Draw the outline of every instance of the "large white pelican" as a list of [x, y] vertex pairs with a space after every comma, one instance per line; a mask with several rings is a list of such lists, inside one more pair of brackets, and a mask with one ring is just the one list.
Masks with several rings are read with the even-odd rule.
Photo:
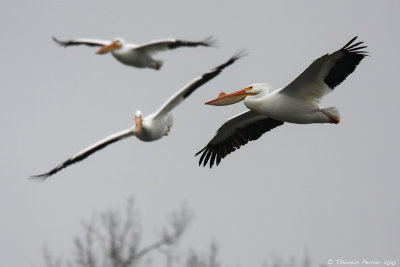
[[244, 89], [231, 94], [221, 93], [218, 98], [205, 103], [212, 105], [229, 105], [243, 100], [248, 110], [227, 120], [218, 130], [210, 142], [195, 155], [202, 154], [199, 160], [199, 166], [203, 161], [203, 166], [210, 162], [209, 166], [212, 167], [214, 163], [219, 164], [221, 159], [250, 141], [258, 139], [264, 133], [287, 122], [300, 124], [315, 123], [339, 123], [340, 119], [337, 107], [322, 108], [319, 104], [322, 97], [331, 91], [351, 74], [368, 52], [362, 51], [367, 46], [360, 46], [363, 42], [352, 43], [358, 37], [354, 37], [347, 44], [337, 51], [318, 58], [292, 82], [284, 88], [271, 92], [269, 86], [264, 83], [253, 84]]
[[50, 176], [69, 166], [86, 158], [92, 154], [115, 142], [122, 140], [131, 136], [135, 136], [142, 141], [154, 141], [168, 135], [173, 121], [171, 111], [197, 89], [221, 73], [223, 69], [234, 63], [234, 62], [245, 54], [244, 49], [242, 51], [236, 54], [224, 63], [210, 71], [194, 79], [180, 90], [173, 95], [154, 113], [143, 118], [141, 111], [139, 109], [135, 114], [135, 124], [127, 129], [113, 134], [82, 150], [53, 169], [48, 172], [42, 174], [31, 176], [32, 179], [44, 180]]
[[112, 41], [89, 39], [80, 39], [64, 41], [60, 41], [53, 36], [53, 40], [64, 47], [79, 45], [84, 45], [94, 47], [101, 47], [96, 53], [99, 54], [105, 54], [110, 52], [115, 58], [123, 64], [139, 68], [151, 68], [157, 70], [161, 68], [163, 62], [152, 57], [156, 52], [183, 47], [190, 47], [203, 46], [207, 47], [214, 46], [216, 42], [215, 38], [209, 37], [201, 41], [190, 41], [171, 39], [158, 40], [140, 45], [125, 43], [123, 39], [117, 38]]

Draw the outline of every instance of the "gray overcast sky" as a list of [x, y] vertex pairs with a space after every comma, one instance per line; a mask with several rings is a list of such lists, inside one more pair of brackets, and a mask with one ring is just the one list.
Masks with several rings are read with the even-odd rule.
[[[191, 246], [203, 250], [213, 238], [221, 245], [221, 260], [229, 265], [258, 266], [271, 254], [301, 257], [306, 246], [316, 262], [325, 263], [330, 259], [361, 260], [396, 260], [400, 265], [399, 166], [399, 100], [398, 78], [399, 46], [399, 1], [214, 1], [183, 1], [4, 1], [0, 3], [1, 60], [0, 119], [2, 123], [0, 161], [0, 266], [40, 266], [43, 244], [47, 243], [54, 253], [65, 255], [70, 252], [73, 238], [80, 232], [82, 220], [90, 219], [94, 212], [122, 206], [127, 197], [134, 196], [144, 224], [145, 241], [152, 242], [155, 228], [163, 223], [166, 214], [186, 203], [194, 210], [196, 218], [181, 247]], [[276, 89], [284, 86], [293, 79], [317, 57], [340, 48], [355, 35], [367, 43], [371, 56], [362, 61], [354, 73], [323, 101], [324, 106], [338, 106], [343, 120], [337, 125], [301, 125], [285, 124], [228, 156], [217, 169], [199, 168], [194, 154], [206, 144], [224, 120], [245, 109], [242, 104], [225, 107], [212, 107], [202, 104], [222, 91], [234, 91], [256, 82], [270, 82]], [[239, 49], [247, 46], [250, 53], [192, 95], [174, 111], [174, 125], [169, 136], [156, 142], [144, 143], [134, 138], [122, 141], [59, 173], [44, 183], [33, 183], [27, 180], [29, 175], [47, 171], [81, 149], [112, 133], [129, 127], [134, 121], [134, 112], [139, 108], [146, 114], [153, 112], [172, 94], [192, 79], [223, 62]], [[60, 48], [51, 40], [52, 36], [65, 39], [82, 37], [104, 39], [123, 37], [126, 41], [139, 43], [155, 39], [172, 37], [191, 40], [200, 40], [210, 35], [219, 39], [219, 48], [186, 48], [158, 54], [165, 64], [160, 71], [125, 67], [110, 56], [95, 56], [95, 50], [87, 47]]]

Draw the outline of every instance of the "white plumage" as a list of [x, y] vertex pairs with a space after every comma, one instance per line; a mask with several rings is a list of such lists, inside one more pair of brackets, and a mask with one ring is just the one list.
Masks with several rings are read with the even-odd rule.
[[138, 110], [135, 114], [135, 124], [127, 129], [113, 134], [82, 150], [73, 156], [57, 166], [48, 172], [38, 175], [32, 176], [32, 179], [43, 180], [69, 166], [86, 158], [96, 152], [111, 144], [129, 137], [134, 136], [143, 141], [154, 141], [159, 139], [168, 134], [172, 126], [173, 121], [171, 111], [188, 97], [197, 89], [221, 73], [223, 69], [224, 69], [232, 64], [238, 59], [243, 56], [243, 53], [239, 52], [224, 63], [210, 71], [194, 79], [180, 90], [173, 95], [154, 113], [143, 118], [141, 111]]
[[117, 38], [112, 41], [89, 39], [84, 38], [80, 39], [65, 41], [61, 41], [53, 37], [53, 40], [62, 46], [66, 47], [80, 45], [84, 45], [94, 47], [101, 47], [96, 53], [101, 54], [111, 53], [118, 61], [126, 65], [141, 68], [150, 68], [158, 70], [162, 67], [162, 61], [152, 57], [158, 52], [182, 47], [190, 47], [203, 46], [207, 47], [214, 46], [216, 42], [215, 38], [209, 37], [201, 41], [189, 41], [173, 39], [168, 39], [152, 41], [141, 45], [125, 43], [125, 41], [121, 38]]
[[318, 58], [294, 80], [284, 88], [271, 92], [270, 87], [265, 83], [259, 83], [251, 85], [246, 88], [231, 94], [221, 93], [218, 98], [205, 103], [212, 105], [228, 105], [244, 100], [244, 103], [249, 110], [238, 115], [226, 121], [219, 129], [211, 141], [195, 155], [202, 154], [198, 163], [205, 165], [210, 161], [210, 169], [214, 163], [219, 164], [222, 158], [244, 145], [249, 141], [256, 140], [264, 133], [286, 122], [301, 124], [316, 123], [339, 123], [340, 119], [339, 112], [336, 107], [323, 108], [319, 104], [323, 96], [330, 92], [353, 72], [361, 60], [365, 57], [367, 52], [361, 50], [367, 46], [360, 46], [363, 42], [352, 43], [358, 37], [354, 37], [345, 46], [333, 53], [322, 56]]

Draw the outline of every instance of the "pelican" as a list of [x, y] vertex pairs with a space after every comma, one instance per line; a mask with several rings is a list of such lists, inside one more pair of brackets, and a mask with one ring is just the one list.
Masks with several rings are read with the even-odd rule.
[[126, 65], [141, 68], [149, 68], [157, 70], [161, 68], [163, 62], [152, 57], [156, 52], [183, 47], [190, 47], [203, 46], [207, 47], [214, 46], [216, 42], [215, 38], [209, 37], [201, 41], [188, 41], [173, 39], [158, 40], [140, 45], [126, 43], [122, 38], [117, 38], [112, 41], [89, 39], [80, 39], [64, 41], [61, 41], [54, 37], [53, 40], [61, 46], [66, 47], [80, 45], [84, 45], [92, 47], [101, 47], [96, 53], [101, 55], [110, 53], [120, 62]]
[[236, 60], [245, 55], [245, 51], [243, 50], [237, 53], [224, 63], [220, 65], [208, 72], [194, 79], [180, 90], [173, 95], [155, 112], [143, 118], [142, 112], [139, 109], [135, 114], [135, 124], [127, 129], [110, 135], [107, 137], [80, 151], [76, 154], [54, 168], [48, 172], [42, 174], [31, 176], [32, 179], [43, 180], [65, 168], [72, 164], [79, 162], [96, 152], [111, 144], [135, 135], [139, 140], [148, 142], [157, 140], [168, 134], [172, 126], [173, 121], [171, 111], [178, 105], [188, 97], [197, 89], [221, 73], [223, 69], [233, 64]]
[[340, 49], [330, 54], [324, 55], [314, 60], [298, 77], [285, 87], [274, 91], [265, 83], [256, 83], [231, 94], [221, 93], [217, 99], [206, 102], [206, 104], [219, 106], [233, 104], [243, 100], [248, 110], [227, 120], [218, 130], [215, 135], [207, 145], [195, 155], [201, 154], [198, 165], [206, 166], [209, 160], [210, 169], [215, 162], [217, 166], [222, 159], [232, 152], [251, 141], [256, 140], [266, 132], [282, 125], [286, 122], [299, 124], [318, 123], [340, 123], [339, 110], [335, 107], [324, 108], [319, 105], [321, 98], [345, 80], [347, 76], [353, 72], [362, 59], [369, 53], [361, 50], [368, 46], [361, 46], [362, 42], [354, 43], [356, 36]]

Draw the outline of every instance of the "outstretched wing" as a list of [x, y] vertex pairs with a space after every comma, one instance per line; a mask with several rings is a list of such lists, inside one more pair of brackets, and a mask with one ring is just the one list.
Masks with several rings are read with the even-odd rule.
[[136, 50], [147, 53], [155, 53], [161, 51], [175, 49], [181, 47], [191, 47], [202, 46], [209, 47], [214, 46], [218, 42], [211, 36], [201, 41], [189, 41], [173, 39], [158, 40], [147, 43], [134, 48]]
[[327, 54], [314, 60], [312, 64], [305, 70], [294, 80], [281, 91], [282, 93], [304, 99], [318, 101], [326, 94], [330, 92], [338, 85], [346, 79], [355, 69], [362, 59], [366, 56], [368, 52], [361, 50], [368, 46], [360, 46], [364, 43], [362, 42], [353, 43], [357, 37], [356, 36], [340, 49], [330, 54]]
[[51, 38], [55, 41], [55, 42], [61, 46], [66, 47], [71, 46], [84, 45], [92, 47], [104, 46], [109, 44], [112, 42], [110, 41], [105, 40], [87, 39], [83, 39], [85, 38], [72, 40], [65, 41], [61, 41], [54, 37]]
[[215, 162], [219, 166], [220, 161], [232, 152], [251, 141], [256, 140], [268, 131], [283, 124], [284, 122], [272, 119], [262, 114], [249, 110], [229, 119], [220, 127], [211, 141], [201, 150], [194, 156], [201, 154], [199, 161], [200, 166], [203, 162], [203, 166], [207, 165], [208, 161], [210, 161], [209, 167], [211, 168]]
[[57, 166], [53, 169], [48, 172], [42, 174], [36, 175], [31, 176], [31, 179], [36, 180], [42, 181], [46, 179], [50, 176], [69, 166], [82, 160], [86, 158], [96, 152], [111, 144], [126, 138], [130, 136], [134, 135], [133, 127], [129, 129], [125, 130], [111, 135], [88, 147], [82, 150], [75, 155], [70, 158]]
[[164, 103], [156, 113], [155, 117], [162, 115], [166, 115], [174, 108], [188, 97], [192, 93], [197, 89], [215, 77], [219, 75], [222, 71], [224, 69], [232, 64], [242, 56], [246, 55], [246, 50], [241, 50], [224, 63], [218, 66], [212, 70], [198, 77], [193, 80], [172, 96]]

